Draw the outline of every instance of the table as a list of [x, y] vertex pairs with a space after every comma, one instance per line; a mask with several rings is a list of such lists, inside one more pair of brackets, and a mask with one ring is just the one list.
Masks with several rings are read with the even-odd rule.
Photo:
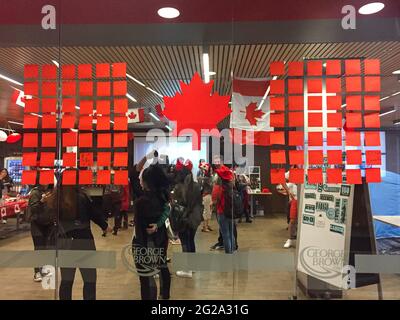
[[400, 216], [374, 216], [373, 218], [378, 221], [388, 224], [389, 224], [396, 227], [400, 227]]
[[249, 201], [250, 199], [250, 212], [252, 216], [253, 214], [253, 209], [254, 205], [253, 196], [268, 196], [273, 194], [270, 192], [250, 192], [248, 193], [250, 198]]

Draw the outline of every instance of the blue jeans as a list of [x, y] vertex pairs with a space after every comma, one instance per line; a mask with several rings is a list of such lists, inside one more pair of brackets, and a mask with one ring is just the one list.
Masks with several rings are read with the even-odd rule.
[[222, 235], [224, 247], [225, 249], [225, 253], [231, 254], [234, 250], [233, 246], [235, 245], [235, 241], [233, 232], [233, 228], [234, 220], [227, 218], [223, 215], [218, 215], [217, 218], [219, 225], [220, 230]]
[[181, 242], [182, 250], [182, 252], [188, 252], [195, 253], [196, 251], [195, 242], [194, 238], [195, 239], [196, 230], [191, 228], [189, 228], [178, 234], [178, 235]]

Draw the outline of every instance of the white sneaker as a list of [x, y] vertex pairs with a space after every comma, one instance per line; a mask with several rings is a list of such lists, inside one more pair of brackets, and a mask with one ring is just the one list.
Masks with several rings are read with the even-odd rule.
[[7, 224], [7, 220], [6, 219], [2, 219], [1, 223], [2, 221], [2, 224]]
[[40, 272], [36, 272], [34, 275], [33, 281], [36, 282], [41, 282], [42, 280], [42, 276]]
[[295, 243], [295, 240], [288, 239], [285, 243], [283, 247], [286, 248], [294, 247]]
[[183, 271], [177, 271], [176, 274], [178, 277], [191, 278], [192, 278], [193, 274], [192, 275], [192, 271], [187, 271], [189, 272]]

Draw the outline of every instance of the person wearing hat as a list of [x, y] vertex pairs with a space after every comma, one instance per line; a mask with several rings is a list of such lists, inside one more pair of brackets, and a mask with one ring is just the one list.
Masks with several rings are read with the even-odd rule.
[[201, 187], [203, 203], [204, 210], [203, 213], [203, 225], [202, 232], [206, 232], [213, 231], [209, 225], [212, 215], [212, 188], [211, 171], [210, 164], [206, 163], [204, 159], [200, 159], [199, 168], [197, 179]]

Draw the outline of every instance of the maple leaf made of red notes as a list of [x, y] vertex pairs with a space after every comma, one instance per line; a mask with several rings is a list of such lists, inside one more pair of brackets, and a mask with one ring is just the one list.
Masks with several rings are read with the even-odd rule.
[[250, 124], [255, 126], [257, 125], [257, 121], [261, 119], [264, 115], [265, 113], [260, 109], [261, 110], [257, 110], [257, 105], [255, 102], [251, 102], [246, 108], [246, 120], [248, 120]]
[[218, 123], [231, 113], [229, 106], [230, 96], [221, 96], [217, 93], [211, 94], [214, 81], [205, 84], [198, 73], [195, 73], [189, 84], [185, 84], [181, 80], [180, 85], [181, 93], [178, 92], [174, 97], [163, 97], [165, 106], [163, 113], [169, 120], [176, 121], [176, 125], [172, 133], [176, 136], [186, 136], [189, 131], [183, 132], [188, 129], [197, 134], [197, 136], [192, 138], [192, 150], [200, 150], [201, 134], [201, 130], [206, 129], [211, 130], [216, 128]]

